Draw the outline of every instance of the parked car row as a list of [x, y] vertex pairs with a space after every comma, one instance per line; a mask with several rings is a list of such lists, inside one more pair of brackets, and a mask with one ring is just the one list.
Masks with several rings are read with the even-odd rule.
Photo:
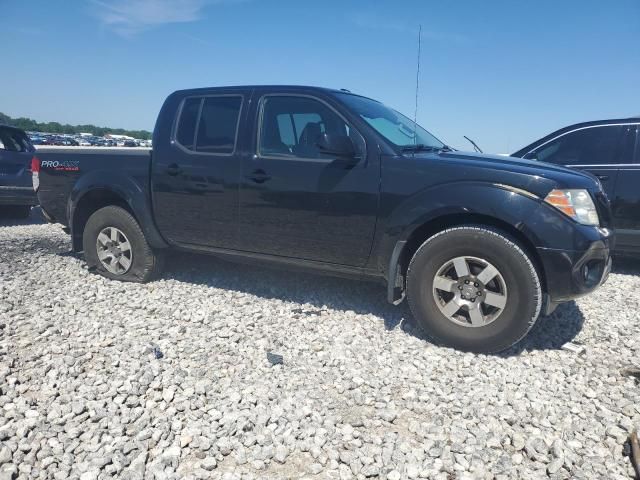
[[111, 147], [151, 147], [151, 140], [136, 139], [121, 135], [104, 137], [91, 135], [73, 135], [51, 134], [39, 132], [27, 132], [31, 142], [34, 145], [71, 146], [88, 146]]

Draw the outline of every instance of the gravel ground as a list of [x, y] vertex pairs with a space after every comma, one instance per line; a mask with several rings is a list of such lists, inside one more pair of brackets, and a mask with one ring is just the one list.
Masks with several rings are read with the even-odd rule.
[[[625, 438], [634, 425], [640, 427], [639, 385], [619, 372], [622, 367], [640, 363], [640, 334], [638, 330], [640, 263], [619, 263], [606, 285], [593, 295], [561, 307], [553, 316], [543, 319], [521, 345], [502, 355], [469, 355], [430, 344], [415, 330], [407, 307], [388, 306], [383, 286], [232, 264], [205, 257], [173, 256], [162, 279], [145, 285], [110, 282], [86, 271], [81, 260], [69, 252], [70, 240], [58, 227], [33, 221], [0, 223], [0, 478], [102, 479], [185, 478], [260, 479], [265, 478], [502, 479], [525, 478], [619, 479], [633, 477], [629, 460], [622, 455]], [[558, 348], [569, 340], [583, 343], [586, 351], [580, 355]], [[283, 364], [271, 365], [267, 352], [282, 355]]]

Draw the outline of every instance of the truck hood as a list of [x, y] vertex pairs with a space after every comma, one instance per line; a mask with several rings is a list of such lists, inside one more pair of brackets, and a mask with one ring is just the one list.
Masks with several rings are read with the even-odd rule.
[[600, 182], [594, 177], [588, 173], [544, 162], [506, 156], [481, 154], [469, 152], [450, 151], [452, 152], [432, 153], [428, 152], [415, 154], [414, 159], [419, 160], [436, 160], [440, 163], [450, 163], [452, 168], [460, 169], [460, 176], [467, 180], [488, 181], [506, 184], [529, 191], [543, 197], [553, 188], [583, 188], [594, 192], [602, 189]]

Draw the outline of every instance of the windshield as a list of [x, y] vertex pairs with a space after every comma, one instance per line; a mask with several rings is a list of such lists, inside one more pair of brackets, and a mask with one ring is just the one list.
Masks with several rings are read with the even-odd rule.
[[423, 128], [402, 114], [374, 100], [347, 93], [339, 93], [340, 99], [380, 134], [397, 147], [402, 148], [410, 148], [416, 146], [429, 149], [439, 149], [446, 148], [445, 144]]

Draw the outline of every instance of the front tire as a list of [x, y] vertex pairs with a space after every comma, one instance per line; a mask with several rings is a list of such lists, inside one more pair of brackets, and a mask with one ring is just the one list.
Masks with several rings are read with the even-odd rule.
[[139, 225], [133, 216], [126, 210], [117, 206], [107, 206], [96, 211], [88, 219], [83, 234], [83, 241], [84, 257], [89, 268], [109, 279], [142, 283], [146, 282], [158, 276], [162, 270], [164, 257], [150, 247]]
[[436, 234], [424, 242], [418, 249], [411, 260], [407, 274], [407, 294], [410, 307], [420, 328], [439, 342], [457, 349], [481, 353], [490, 353], [502, 351], [515, 344], [529, 332], [539, 316], [542, 303], [542, 294], [538, 274], [530, 258], [516, 241], [500, 230], [483, 226], [470, 225], [450, 228]]

